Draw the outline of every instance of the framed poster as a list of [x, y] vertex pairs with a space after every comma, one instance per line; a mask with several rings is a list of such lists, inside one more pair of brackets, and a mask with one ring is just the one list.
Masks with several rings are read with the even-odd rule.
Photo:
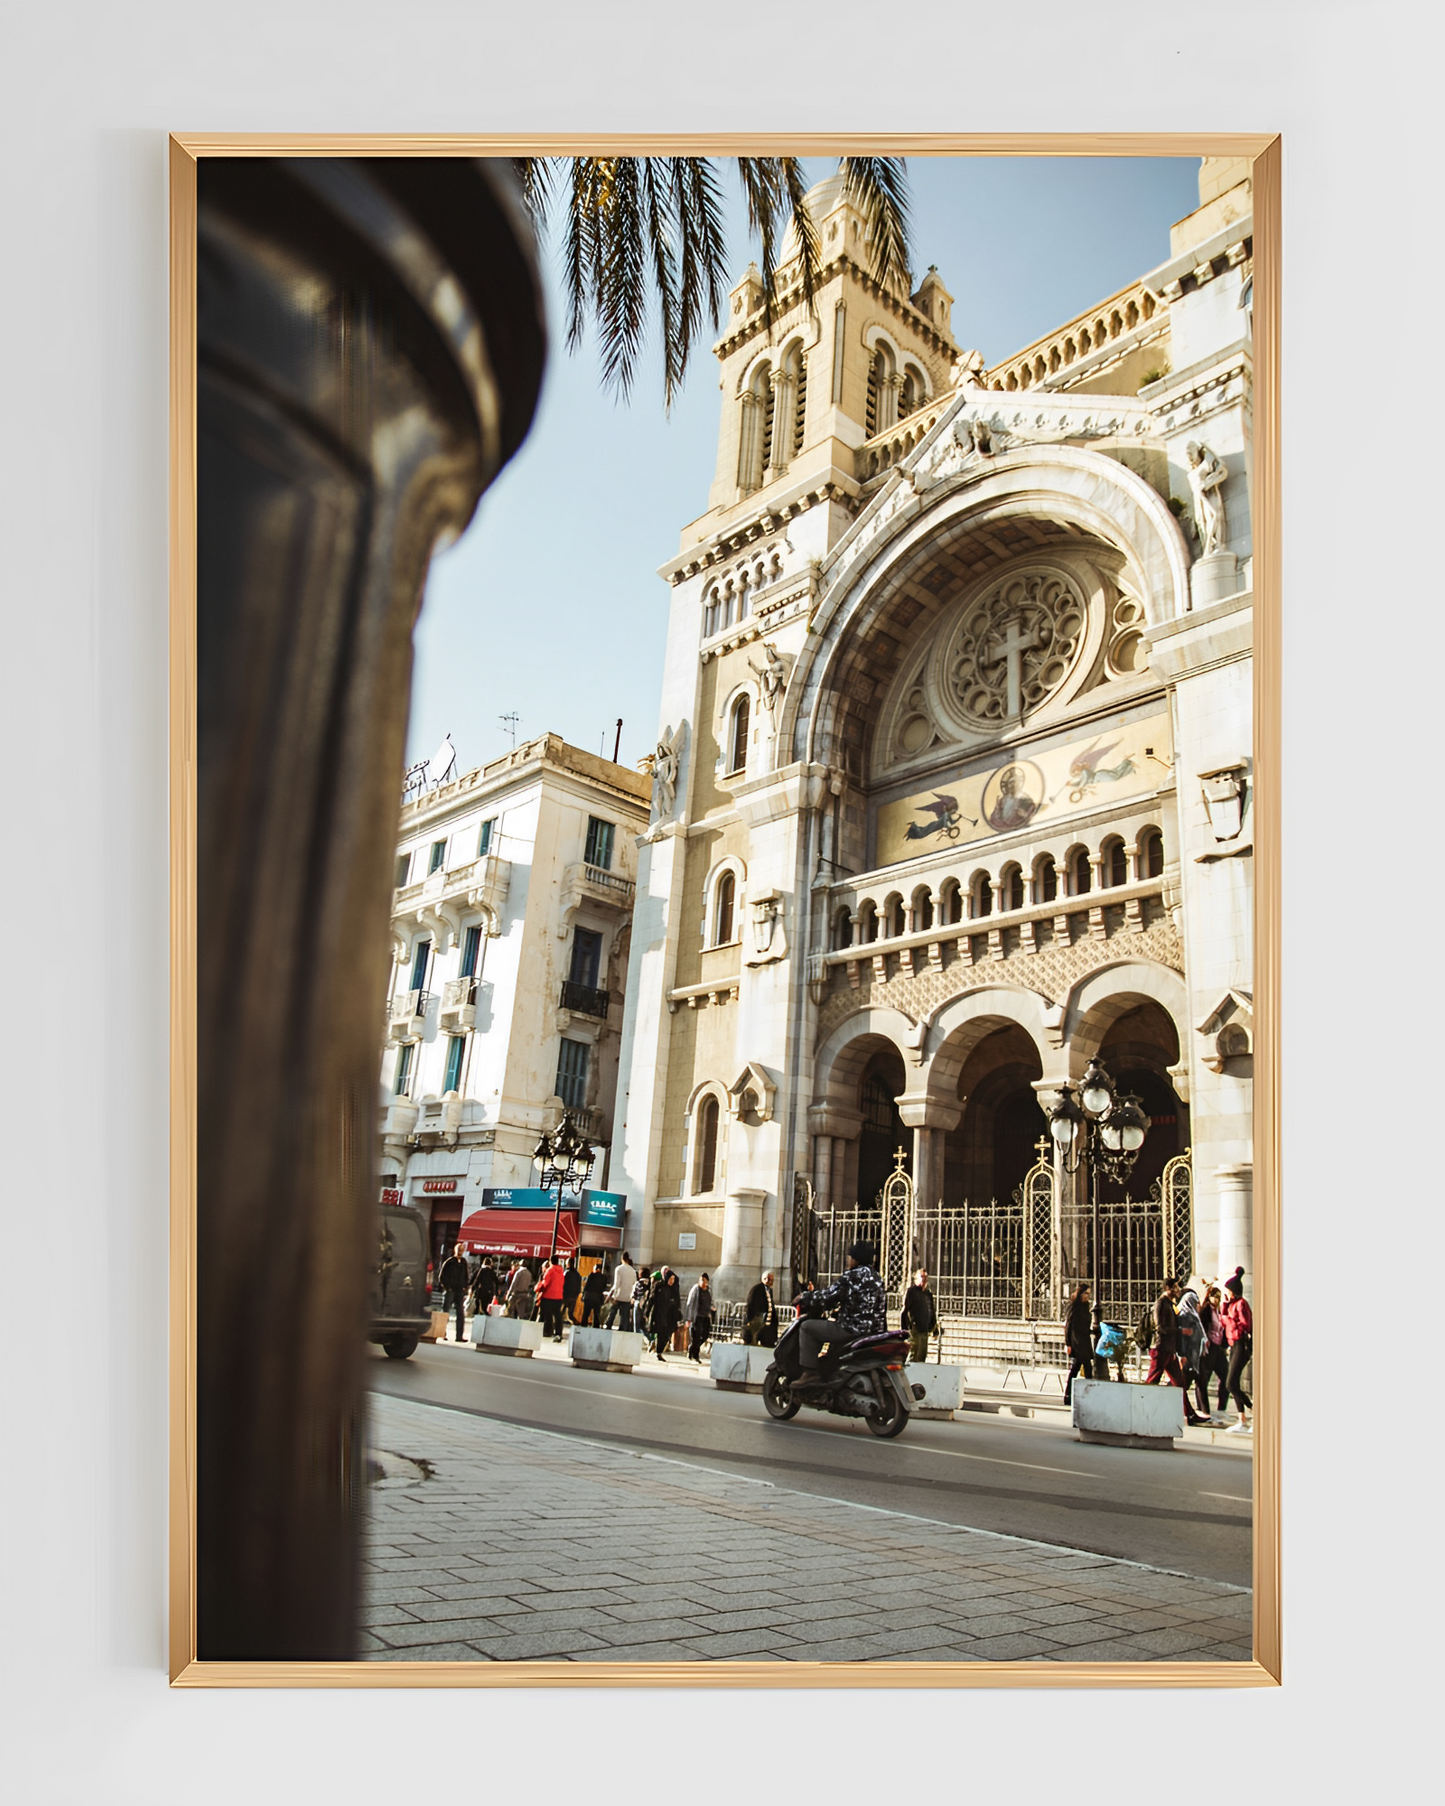
[[[1264, 136], [647, 142], [186, 137], [172, 139], [174, 917], [172, 1678], [178, 1685], [1256, 1685], [1278, 1680], [1278, 141]], [[528, 445], [547, 362], [566, 356], [528, 217], [551, 218], [572, 337], [600, 334], [604, 380], [632, 385], [655, 307], [669, 401], [694, 357], [718, 360], [715, 448], [663, 573], [668, 612], [651, 649], [621, 637], [646, 748], [630, 762], [542, 730], [479, 762], [408, 746], [414, 628], [435, 551], [465, 535], [492, 481]], [[1189, 200], [1158, 220], [1159, 256], [1013, 344], [976, 349], [908, 183], [966, 217], [964, 177], [1007, 165], [1041, 185], [1080, 159], [1183, 170]], [[572, 490], [619, 474], [607, 441], [570, 440], [517, 615], [540, 660], [604, 658], [561, 610], [607, 547], [568, 538]], [[482, 614], [447, 654], [492, 695], [506, 666]], [[658, 481], [631, 439], [613, 528]], [[969, 292], [994, 284], [1027, 235], [1001, 224]], [[736, 177], [746, 226], [731, 240], [721, 188]]]

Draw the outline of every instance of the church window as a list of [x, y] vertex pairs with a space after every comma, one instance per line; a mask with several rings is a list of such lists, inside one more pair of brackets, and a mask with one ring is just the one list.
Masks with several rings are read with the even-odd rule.
[[720, 630], [722, 609], [721, 598], [718, 588], [715, 584], [707, 593], [704, 610], [703, 637], [708, 638]]
[[835, 919], [833, 945], [836, 951], [852, 946], [853, 936], [853, 921], [849, 911], [845, 905], [839, 911]]
[[1072, 896], [1088, 894], [1092, 887], [1092, 872], [1088, 849], [1079, 846], [1071, 852], [1068, 859], [1069, 891]]
[[1054, 860], [1050, 855], [1045, 854], [1036, 862], [1034, 870], [1034, 903], [1046, 903], [1055, 901], [1058, 894], [1058, 875]]
[[750, 699], [745, 695], [739, 698], [733, 708], [730, 739], [730, 755], [729, 772], [736, 773], [744, 770], [746, 765], [750, 719]]
[[899, 394], [898, 415], [900, 419], [904, 418], [913, 413], [923, 402], [923, 384], [918, 372], [913, 367], [908, 367], [905, 372]]
[[865, 418], [865, 428], [868, 438], [886, 430], [896, 424], [897, 396], [892, 355], [886, 346], [879, 345], [875, 350], [870, 367]]
[[743, 494], [749, 493], [761, 486], [770, 442], [772, 410], [771, 369], [765, 362], [758, 368], [741, 400], [738, 481]]
[[1157, 827], [1151, 827], [1142, 831], [1139, 838], [1139, 867], [1142, 878], [1154, 878], [1162, 876], [1164, 864], [1163, 836]]
[[734, 937], [735, 893], [735, 877], [731, 871], [725, 871], [718, 879], [715, 896], [713, 945], [718, 946], [730, 943]]
[[703, 1100], [699, 1111], [695, 1158], [694, 1195], [713, 1192], [716, 1183], [718, 1135], [720, 1112], [718, 1099], [710, 1095]]
[[860, 911], [859, 926], [859, 940], [864, 943], [876, 942], [878, 935], [878, 925], [876, 905], [870, 900], [865, 902]]
[[896, 937], [906, 933], [904, 905], [901, 897], [895, 896], [888, 905], [888, 931], [890, 936]]
[[1000, 907], [1004, 910], [1017, 910], [1025, 907], [1025, 888], [1021, 869], [1016, 863], [1006, 868], [1000, 879]]
[[914, 893], [913, 902], [913, 926], [915, 932], [923, 932], [933, 927], [934, 913], [932, 898], [928, 890], [925, 886]]
[[979, 871], [973, 879], [970, 888], [971, 916], [976, 918], [989, 916], [993, 910], [993, 888], [987, 873]]
[[795, 389], [793, 411], [793, 425], [791, 449], [791, 456], [796, 458], [803, 449], [805, 434], [807, 380], [807, 362], [799, 350], [796, 354]]
[[962, 918], [962, 890], [957, 880], [950, 878], [944, 882], [939, 893], [939, 921], [946, 925], [958, 923]]
[[1128, 864], [1126, 852], [1122, 840], [1112, 838], [1103, 849], [1102, 869], [1106, 884], [1111, 887], [1121, 886], [1128, 883]]

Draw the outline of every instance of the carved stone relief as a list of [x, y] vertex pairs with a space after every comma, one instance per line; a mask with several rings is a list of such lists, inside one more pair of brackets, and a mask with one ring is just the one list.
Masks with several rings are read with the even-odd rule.
[[1039, 708], [1067, 680], [1082, 647], [1088, 607], [1080, 588], [1060, 570], [1025, 570], [1013, 573], [991, 587], [967, 611], [950, 638], [945, 657], [947, 695], [970, 727], [1001, 726]]

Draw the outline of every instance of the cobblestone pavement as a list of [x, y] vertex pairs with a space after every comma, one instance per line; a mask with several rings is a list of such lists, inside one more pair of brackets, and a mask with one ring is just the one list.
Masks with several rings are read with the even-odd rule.
[[373, 1660], [695, 1661], [730, 1657], [787, 1661], [1248, 1660], [1252, 1597], [1243, 1590], [1084, 1553], [817, 1497], [688, 1463], [373, 1394], [371, 1440], [381, 1478], [372, 1485], [364, 1567], [363, 1654]]

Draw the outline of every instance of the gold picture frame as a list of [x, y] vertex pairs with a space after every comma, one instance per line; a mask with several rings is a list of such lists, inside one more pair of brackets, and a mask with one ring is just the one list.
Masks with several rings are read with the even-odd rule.
[[[1277, 1685], [1281, 1676], [1281, 1159], [1280, 978], [1281, 483], [1280, 486], [1281, 140], [1272, 134], [597, 135], [528, 137], [415, 133], [414, 135], [176, 133], [170, 138], [170, 333], [171, 1182], [170, 1182], [170, 1683], [180, 1687], [1198, 1687]], [[196, 230], [198, 162], [202, 159], [638, 154], [853, 154], [1007, 157], [1227, 156], [1253, 159], [1255, 244], [1255, 804], [1259, 842], [1256, 925], [1254, 1259], [1260, 1306], [1255, 1362], [1260, 1409], [1254, 1445], [1253, 1658], [1247, 1662], [764, 1663], [753, 1659], [695, 1663], [202, 1662], [196, 1658], [197, 1543], [196, 1543], [197, 1398], [195, 1273], [197, 1150]]]

